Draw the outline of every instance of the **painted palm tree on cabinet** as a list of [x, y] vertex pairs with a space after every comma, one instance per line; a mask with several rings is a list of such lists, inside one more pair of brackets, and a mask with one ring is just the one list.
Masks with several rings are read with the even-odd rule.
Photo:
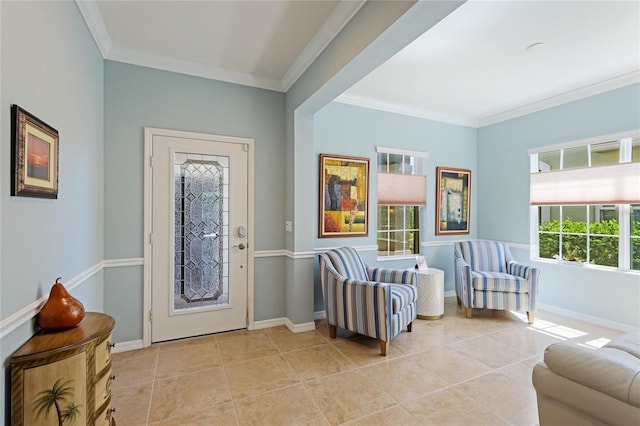
[[[73, 424], [80, 413], [80, 406], [69, 400], [74, 397], [74, 390], [72, 386], [73, 380], [63, 381], [62, 377], [53, 384], [52, 389], [47, 389], [42, 391], [37, 394], [37, 398], [34, 402], [34, 407], [37, 411], [36, 416], [39, 419], [42, 414], [46, 417], [54, 406], [58, 421], [58, 426], [62, 426], [66, 424]], [[61, 405], [66, 403], [63, 409]]]

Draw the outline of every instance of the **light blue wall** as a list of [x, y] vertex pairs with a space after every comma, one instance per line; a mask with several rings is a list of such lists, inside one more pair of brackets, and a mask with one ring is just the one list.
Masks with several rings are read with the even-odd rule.
[[[640, 127], [640, 85], [634, 85], [479, 129], [473, 129], [336, 103], [332, 103], [317, 113], [314, 118], [315, 159], [321, 153], [328, 153], [369, 157], [372, 165], [369, 219], [371, 226], [375, 227], [375, 145], [429, 151], [428, 196], [424, 223], [422, 253], [426, 255], [430, 265], [445, 270], [446, 279], [445, 290], [453, 291], [452, 239], [483, 238], [511, 242], [513, 255], [520, 261], [531, 263], [528, 250], [529, 238], [529, 160], [527, 149], [628, 130]], [[633, 327], [640, 327], [640, 277], [636, 274], [597, 270], [539, 262], [534, 263], [542, 270], [539, 302], [585, 316]], [[445, 237], [435, 236], [434, 185], [436, 165], [472, 169], [472, 209], [471, 232], [469, 236]], [[369, 246], [377, 244], [371, 228], [368, 238], [315, 239], [314, 246], [318, 248], [340, 245]], [[316, 311], [323, 309], [317, 274], [314, 291], [314, 307]], [[389, 267], [408, 267], [409, 261], [378, 263]], [[376, 263], [375, 252], [364, 252], [363, 257], [367, 263]], [[314, 165], [312, 186], [318, 187], [318, 161]], [[317, 199], [314, 208], [317, 212]]]
[[[313, 114], [319, 109], [375, 67], [377, 62], [371, 61], [365, 65], [353, 66], [354, 60], [404, 13], [414, 5], [413, 1], [401, 2], [366, 2], [351, 20], [287, 92], [286, 99], [287, 164], [292, 166], [287, 168], [286, 191], [286, 218], [293, 221], [294, 232], [286, 235], [287, 249], [295, 253], [308, 252], [313, 248], [313, 236], [317, 227], [312, 208], [315, 197], [310, 188], [314, 178], [312, 173], [314, 163], [313, 148]], [[308, 255], [286, 259], [286, 316], [293, 322], [310, 324], [313, 319], [314, 295], [313, 277], [314, 259]], [[410, 37], [410, 26], [405, 26], [405, 37]]]
[[[63, 282], [99, 264], [103, 257], [103, 60], [74, 2], [2, 2], [0, 6], [1, 24], [1, 52], [0, 113], [2, 125], [0, 152], [0, 195], [1, 199], [0, 216], [1, 255], [0, 270], [0, 319], [4, 320], [47, 294], [56, 277], [63, 276]], [[17, 104], [58, 130], [60, 139], [59, 160], [59, 195], [57, 200], [40, 199], [10, 196], [10, 104]], [[0, 419], [8, 425], [7, 358], [33, 334], [33, 325], [28, 321], [0, 340], [0, 357], [4, 366], [0, 377]], [[101, 311], [103, 307], [103, 274], [99, 272], [82, 282], [72, 294], [80, 299], [88, 310]]]
[[[338, 245], [365, 246], [376, 246], [377, 200], [376, 147], [380, 146], [428, 152], [426, 173], [427, 177], [427, 204], [421, 211], [421, 252], [426, 255], [430, 266], [445, 270], [445, 291], [454, 291], [452, 251], [451, 241], [458, 239], [475, 238], [477, 230], [476, 200], [473, 196], [477, 188], [476, 179], [472, 178], [471, 225], [469, 236], [435, 236], [435, 185], [436, 167], [441, 166], [471, 169], [472, 177], [476, 177], [477, 139], [477, 129], [434, 121], [333, 102], [315, 114], [314, 139], [315, 143], [314, 158], [318, 158], [321, 153], [368, 157], [370, 161], [369, 229], [368, 237], [352, 238], [317, 238], [317, 230], [314, 244], [316, 248], [334, 247]], [[404, 268], [415, 265], [415, 259], [379, 262], [379, 266]], [[376, 264], [376, 253], [370, 251], [361, 253], [366, 262], [371, 265]], [[313, 187], [319, 188], [319, 162], [315, 161], [313, 171], [314, 180]], [[322, 309], [322, 300], [318, 300], [319, 284], [316, 279], [315, 311]], [[318, 197], [314, 203], [314, 211], [318, 212]]]
[[[525, 244], [529, 244], [529, 149], [640, 128], [640, 85], [636, 84], [479, 129], [478, 138], [478, 237]], [[605, 271], [541, 262], [535, 262], [541, 268], [539, 302], [586, 315], [601, 318], [636, 327], [640, 327], [640, 276], [636, 274]], [[514, 250], [514, 256], [528, 259], [527, 250]]]
[[[436, 167], [441, 166], [470, 169], [475, 177], [477, 129], [344, 104], [333, 102], [315, 114], [315, 150], [314, 155], [317, 159], [320, 153], [325, 153], [366, 157], [370, 158], [370, 198], [369, 215], [370, 223], [369, 236], [365, 238], [340, 239], [330, 238], [317, 238], [317, 231], [314, 245], [321, 248], [335, 246], [336, 241], [359, 245], [376, 245], [376, 205], [377, 201], [376, 146], [389, 147], [428, 152], [426, 173], [427, 179], [427, 205], [424, 209], [422, 220], [422, 243], [436, 243], [452, 240], [450, 236], [435, 236], [435, 185]], [[476, 180], [472, 178], [471, 223], [476, 224], [476, 203], [473, 196], [476, 186]], [[314, 184], [318, 188], [319, 160], [314, 163]], [[461, 238], [475, 238], [476, 227], [471, 226], [471, 234]], [[318, 209], [318, 200], [316, 196], [314, 208]]]
[[[374, 166], [376, 144], [429, 151], [428, 204], [424, 213], [423, 250], [432, 265], [446, 270], [446, 290], [453, 290], [452, 240], [484, 237], [528, 245], [528, 148], [551, 144], [640, 127], [640, 87], [636, 85], [477, 130], [334, 103], [323, 106], [418, 35], [459, 6], [462, 2], [367, 2], [349, 25], [286, 94], [241, 86], [102, 60], [73, 2], [2, 2], [1, 6], [1, 73], [0, 218], [0, 319], [4, 319], [46, 294], [56, 276], [71, 277], [106, 259], [127, 259], [143, 257], [143, 130], [145, 126], [255, 138], [255, 242], [257, 251], [288, 249], [295, 257], [269, 256], [255, 258], [255, 320], [288, 317], [295, 325], [311, 320], [312, 310], [323, 309], [318, 287], [313, 280], [313, 259], [303, 254], [316, 248], [345, 244], [375, 245], [375, 209], [370, 209], [370, 235], [366, 239], [317, 239], [318, 154], [322, 152], [370, 157]], [[541, 302], [623, 324], [640, 325], [639, 276], [541, 263]], [[57, 201], [9, 197], [9, 105], [16, 102], [60, 130], [60, 197]], [[91, 310], [103, 310], [117, 317], [116, 342], [142, 338], [142, 266], [109, 267], [91, 277], [73, 292]], [[461, 237], [435, 237], [433, 193], [436, 165], [472, 169], [472, 210], [471, 235]], [[30, 336], [33, 324], [26, 323], [2, 339], [0, 347], [2, 361]], [[528, 251], [517, 247], [512, 251], [519, 260], [528, 260]], [[284, 220], [294, 220], [294, 234], [283, 233]], [[0, 410], [7, 408], [3, 369]], [[406, 267], [409, 261], [387, 262], [385, 266]], [[374, 252], [365, 253], [366, 262], [375, 263]]]
[[[284, 249], [285, 174], [284, 93], [237, 85], [105, 60], [105, 259], [143, 258], [143, 228], [144, 126], [251, 138], [255, 140], [255, 221], [254, 234], [256, 251]], [[105, 306], [116, 319], [115, 342], [142, 339], [142, 296], [143, 292], [142, 267], [128, 266], [123, 268], [109, 268], [105, 275]], [[278, 318], [286, 314], [282, 311], [284, 266], [281, 258], [263, 258], [255, 263], [255, 320]]]
[[[404, 2], [366, 2], [349, 23], [287, 92], [286, 103], [287, 162], [294, 166], [287, 173], [287, 219], [293, 219], [295, 232], [287, 236], [287, 248], [297, 253], [308, 253], [313, 247], [317, 230], [317, 194], [308, 188], [317, 188], [317, 174], [309, 172], [317, 169], [314, 136], [314, 114], [362, 78], [461, 5], [464, 1], [445, 1], [419, 2], [408, 1]], [[313, 284], [314, 258], [304, 255], [287, 261], [287, 317], [295, 323], [304, 323], [312, 320], [311, 311], [314, 304], [314, 288]]]

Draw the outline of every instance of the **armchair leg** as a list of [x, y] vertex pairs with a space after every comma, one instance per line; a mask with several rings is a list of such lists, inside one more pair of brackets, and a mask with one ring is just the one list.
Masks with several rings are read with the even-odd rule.
[[535, 319], [535, 313], [533, 312], [527, 312], [527, 316], [528, 322], [529, 324], [533, 324]]
[[407, 327], [407, 331], [410, 332], [412, 331], [412, 322], [408, 324]]
[[329, 330], [329, 334], [331, 338], [336, 338], [337, 326], [335, 325], [328, 324]]
[[389, 348], [389, 342], [380, 340], [380, 347], [382, 356], [386, 356]]
[[466, 318], [472, 318], [472, 308], [466, 308]]

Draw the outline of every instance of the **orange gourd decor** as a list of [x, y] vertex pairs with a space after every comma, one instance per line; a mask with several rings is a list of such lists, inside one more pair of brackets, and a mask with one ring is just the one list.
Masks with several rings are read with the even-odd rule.
[[59, 330], [73, 327], [82, 321], [85, 314], [85, 310], [83, 304], [75, 298], [69, 294], [63, 284], [58, 282], [62, 277], [58, 277], [51, 289], [49, 297], [47, 301], [40, 311], [38, 318], [38, 324], [42, 329], [49, 330]]

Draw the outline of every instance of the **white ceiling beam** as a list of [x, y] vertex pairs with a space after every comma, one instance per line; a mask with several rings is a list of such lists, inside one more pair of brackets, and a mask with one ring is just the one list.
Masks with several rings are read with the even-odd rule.
[[366, 2], [366, 0], [358, 0], [348, 1], [342, 0], [335, 9], [316, 34], [303, 50], [283, 77], [281, 81], [282, 89], [286, 92], [322, 52]]

